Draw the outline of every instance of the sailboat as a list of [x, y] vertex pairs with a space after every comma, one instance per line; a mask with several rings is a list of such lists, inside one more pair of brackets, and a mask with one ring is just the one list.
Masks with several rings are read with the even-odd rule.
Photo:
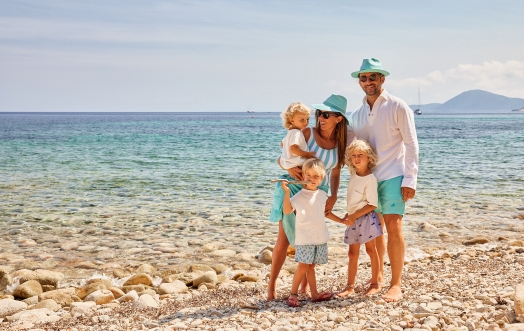
[[416, 115], [420, 115], [422, 114], [421, 107], [420, 91], [420, 87], [418, 90], [418, 108], [414, 110], [414, 114]]

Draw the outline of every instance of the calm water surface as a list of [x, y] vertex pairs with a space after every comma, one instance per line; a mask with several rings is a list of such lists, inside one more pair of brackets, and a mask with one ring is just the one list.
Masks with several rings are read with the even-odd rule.
[[[0, 121], [0, 233], [16, 227], [80, 227], [84, 224], [98, 224], [106, 226], [156, 226], [161, 218], [198, 213], [204, 218], [229, 217], [244, 222], [265, 222], [270, 209], [272, 190], [269, 180], [277, 177], [283, 172], [274, 162], [280, 153], [280, 141], [285, 133], [278, 113], [117, 113], [111, 114], [89, 113], [27, 113], [19, 114], [1, 113]], [[524, 210], [524, 118], [523, 114], [484, 115], [424, 115], [415, 117], [420, 146], [420, 165], [417, 198], [409, 203], [406, 219], [417, 224], [424, 221], [446, 224], [456, 227], [487, 226], [496, 229], [521, 226], [523, 222], [514, 216]], [[344, 168], [337, 211], [343, 213], [348, 174]]]

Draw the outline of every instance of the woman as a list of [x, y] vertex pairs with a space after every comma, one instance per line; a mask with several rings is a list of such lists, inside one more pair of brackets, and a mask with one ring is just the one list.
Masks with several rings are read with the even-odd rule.
[[[310, 152], [314, 152], [316, 157], [324, 163], [328, 174], [318, 188], [328, 192], [330, 188], [331, 194], [326, 204], [326, 212], [331, 211], [336, 202], [340, 179], [340, 172], [344, 164], [344, 155], [347, 139], [346, 98], [339, 95], [332, 95], [322, 104], [311, 105], [316, 109], [315, 117], [316, 123], [314, 128], [306, 128], [302, 130]], [[277, 241], [273, 250], [272, 263], [268, 288], [268, 300], [274, 300], [276, 296], [276, 282], [279, 273], [285, 261], [289, 245], [294, 246], [295, 228], [295, 217], [293, 213], [285, 216], [282, 212], [282, 206], [283, 196], [280, 198], [275, 194], [270, 220], [279, 222], [279, 227]], [[295, 167], [287, 170], [290, 176], [297, 180], [303, 180], [301, 168]], [[302, 185], [288, 185], [292, 196], [301, 189]], [[303, 283], [302, 291], [305, 291], [305, 283]]]

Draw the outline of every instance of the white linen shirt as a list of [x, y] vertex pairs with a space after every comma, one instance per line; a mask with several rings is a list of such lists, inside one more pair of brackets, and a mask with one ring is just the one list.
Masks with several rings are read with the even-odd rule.
[[374, 104], [371, 110], [365, 96], [362, 106], [349, 115], [348, 138], [348, 144], [355, 138], [369, 141], [376, 151], [378, 156], [378, 163], [373, 172], [379, 182], [400, 176], [404, 176], [401, 186], [416, 189], [419, 158], [418, 160], [419, 147], [415, 127], [413, 111], [402, 99], [391, 95], [384, 89]]
[[296, 210], [296, 217], [295, 230], [296, 234], [295, 243], [297, 245], [320, 245], [328, 242], [330, 238], [325, 220], [324, 212], [327, 199], [328, 198], [327, 193], [322, 190], [318, 189], [314, 191], [305, 189], [302, 189], [291, 198], [291, 204], [294, 210]]

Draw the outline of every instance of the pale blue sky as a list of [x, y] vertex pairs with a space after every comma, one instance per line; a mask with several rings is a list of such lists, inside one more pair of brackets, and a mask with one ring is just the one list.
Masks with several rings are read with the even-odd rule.
[[378, 57], [391, 74], [383, 87], [412, 104], [417, 103], [417, 88], [421, 89], [422, 103], [443, 102], [468, 89], [482, 89], [512, 97], [524, 98], [524, 1], [369, 1], [212, 1], [90, 1], [40, 0], [12, 1], [0, 0], [0, 111], [247, 111], [282, 111], [290, 102], [320, 103], [333, 92], [348, 97], [348, 110], [356, 109], [364, 95], [350, 73], [358, 69], [364, 57]]

